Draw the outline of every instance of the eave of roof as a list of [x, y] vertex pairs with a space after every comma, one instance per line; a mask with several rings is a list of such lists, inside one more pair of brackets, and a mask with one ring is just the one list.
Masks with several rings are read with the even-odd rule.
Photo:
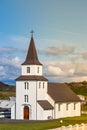
[[18, 81], [30, 80], [33, 81], [31, 80], [35, 81], [33, 80], [42, 81], [48, 81], [48, 79], [47, 79], [43, 76], [33, 76], [35, 75], [29, 76], [23, 75], [19, 77], [15, 80]]
[[65, 84], [63, 83], [48, 83], [48, 93], [51, 97], [56, 103], [59, 102], [81, 102], [80, 98]]
[[41, 107], [45, 110], [52, 110], [54, 107], [46, 100], [39, 100], [37, 101]]

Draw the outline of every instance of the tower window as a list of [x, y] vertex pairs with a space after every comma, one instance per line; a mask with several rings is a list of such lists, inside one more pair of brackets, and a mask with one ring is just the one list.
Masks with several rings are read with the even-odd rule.
[[28, 102], [28, 95], [24, 95], [24, 102]]
[[39, 82], [39, 88], [41, 88], [41, 82]]
[[24, 84], [25, 89], [29, 89], [29, 84], [30, 83], [26, 82]]
[[30, 73], [30, 67], [27, 67], [27, 73]]
[[43, 81], [43, 89], [45, 84]]

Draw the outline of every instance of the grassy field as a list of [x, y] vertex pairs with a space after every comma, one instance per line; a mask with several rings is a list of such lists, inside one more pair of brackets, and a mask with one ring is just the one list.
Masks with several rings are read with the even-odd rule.
[[15, 96], [15, 92], [2, 92], [1, 90], [0, 95], [0, 100], [4, 99], [8, 99], [10, 98], [8, 97]]
[[[46, 130], [54, 128], [59, 127], [63, 125], [64, 126], [72, 124], [74, 125], [75, 124], [87, 123], [87, 115], [83, 115], [80, 117], [76, 117], [68, 118], [64, 118], [52, 121], [47, 121], [39, 122], [27, 123], [23, 124], [25, 123], [20, 124], [16, 123], [18, 124], [0, 124], [0, 130]], [[61, 125], [60, 120], [63, 120], [63, 122]]]

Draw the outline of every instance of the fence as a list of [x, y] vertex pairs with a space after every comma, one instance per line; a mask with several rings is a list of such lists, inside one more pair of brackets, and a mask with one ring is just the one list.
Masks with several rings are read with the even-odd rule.
[[77, 124], [73, 126], [71, 125], [67, 126], [63, 126], [59, 128], [51, 129], [54, 130], [87, 130], [87, 124], [83, 124], [83, 123], [79, 125]]

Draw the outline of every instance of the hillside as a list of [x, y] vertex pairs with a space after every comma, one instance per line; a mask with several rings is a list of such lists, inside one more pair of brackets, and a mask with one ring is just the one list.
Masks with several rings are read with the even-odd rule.
[[15, 96], [15, 86], [13, 86], [6, 84], [2, 82], [0, 82], [0, 99], [7, 99], [11, 96]]
[[84, 82], [76, 82], [66, 83], [76, 94], [81, 95], [87, 96], [87, 81], [82, 81]]
[[15, 92], [15, 86], [13, 86], [6, 84], [2, 82], [0, 82], [0, 91], [9, 92]]

